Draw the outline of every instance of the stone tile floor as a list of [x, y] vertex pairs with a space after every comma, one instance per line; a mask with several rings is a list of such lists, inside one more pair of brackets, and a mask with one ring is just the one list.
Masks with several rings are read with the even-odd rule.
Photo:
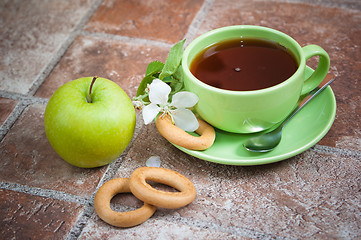
[[[32, 0], [6, 0], [0, 2], [0, 199], [0, 234], [2, 239], [250, 239], [361, 239], [361, 112], [360, 108], [361, 98], [361, 2], [357, 0], [262, 0], [181, 0], [165, 1], [104, 0], [54, 1]], [[159, 135], [153, 124], [145, 126], [138, 113], [136, 133], [127, 150], [115, 161], [107, 166], [94, 169], [80, 169], [67, 164], [52, 149], [46, 138], [43, 125], [43, 116], [48, 99], [59, 86], [79, 77], [96, 75], [111, 79], [121, 86], [132, 98], [149, 62], [155, 60], [164, 61], [171, 46], [185, 37], [188, 43], [197, 36], [212, 29], [234, 24], [250, 24], [271, 27], [289, 34], [302, 45], [319, 44], [329, 53], [331, 60], [330, 72], [339, 78], [332, 86], [337, 102], [337, 113], [333, 126], [323, 139], [307, 151], [284, 161], [266, 165], [249, 167], [220, 165], [192, 157], [178, 150]], [[186, 207], [174, 210], [160, 209], [145, 223], [136, 227], [123, 229], [110, 226], [98, 218], [92, 205], [95, 191], [107, 180], [118, 177], [129, 177], [132, 171], [144, 165], [146, 160], [153, 155], [161, 156], [161, 166], [178, 171], [188, 177], [197, 189], [197, 199]], [[130, 195], [116, 195], [112, 202], [114, 207], [122, 211], [140, 207], [142, 203]]]

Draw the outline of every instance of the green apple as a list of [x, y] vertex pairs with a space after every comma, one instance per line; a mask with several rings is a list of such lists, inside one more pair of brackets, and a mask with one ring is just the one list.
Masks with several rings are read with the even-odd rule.
[[53, 94], [48, 103], [45, 112], [44, 119], [44, 123], [46, 135], [50, 143], [56, 152], [65, 160], [69, 163], [78, 167], [89, 168], [103, 166], [115, 160], [126, 148], [131, 140], [134, 133], [136, 119], [135, 112], [132, 102], [125, 92], [115, 83], [107, 79], [94, 77], [85, 77], [67, 83], [62, 86]]

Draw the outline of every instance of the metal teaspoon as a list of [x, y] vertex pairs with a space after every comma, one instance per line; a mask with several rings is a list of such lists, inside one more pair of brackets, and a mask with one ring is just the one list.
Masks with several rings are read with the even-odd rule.
[[244, 148], [249, 151], [256, 152], [268, 152], [273, 150], [281, 141], [282, 131], [284, 127], [303, 107], [311, 100], [321, 92], [336, 79], [333, 75], [327, 75], [323, 81], [312, 91], [305, 97], [294, 111], [290, 113], [286, 119], [275, 129], [269, 132], [250, 138], [243, 143]]

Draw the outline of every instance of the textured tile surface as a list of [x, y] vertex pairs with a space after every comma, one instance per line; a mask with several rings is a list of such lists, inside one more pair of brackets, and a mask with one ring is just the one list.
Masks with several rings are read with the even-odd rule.
[[79, 21], [90, 7], [94, 0], [68, 1], [44, 1], [40, 0], [24, 1], [2, 1], [0, 4], [0, 12], [1, 20], [0, 35], [1, 39], [0, 46], [0, 90], [26, 94], [34, 81], [39, 76], [58, 50]]
[[[194, 158], [182, 153], [160, 136], [153, 124], [144, 127], [138, 136], [133, 147], [125, 158], [114, 177], [129, 177], [132, 172], [139, 167], [145, 166], [145, 162], [150, 156], [157, 155], [161, 156], [161, 166], [170, 169], [176, 169], [191, 180], [197, 189], [197, 199], [188, 206], [176, 210], [159, 209], [148, 221], [137, 228], [146, 230], [137, 232], [137, 236], [146, 238], [161, 237], [165, 232], [176, 238], [187, 237], [190, 231], [200, 238], [209, 237], [213, 239], [249, 236], [263, 238], [281, 237], [298, 239], [303, 238], [355, 238], [360, 237], [360, 226], [357, 220], [360, 210], [359, 183], [360, 179], [359, 172], [361, 164], [355, 157], [342, 157], [310, 151], [280, 163], [254, 167], [225, 166], [211, 163]], [[133, 233], [134, 229], [116, 230], [101, 222], [97, 217], [93, 216], [89, 226], [84, 229], [83, 237], [95, 235], [100, 237], [111, 236], [128, 236]], [[123, 201], [121, 211], [125, 211], [140, 207], [140, 203], [129, 202]], [[159, 231], [148, 233], [147, 228], [160, 228]], [[103, 229], [94, 230], [94, 224], [99, 224]], [[212, 231], [212, 236], [203, 230]]]
[[[309, 44], [316, 44], [322, 47], [329, 53], [331, 61], [330, 72], [338, 77], [337, 81], [331, 85], [335, 93], [338, 108], [336, 120], [333, 127], [325, 138], [321, 142], [321, 144], [346, 148], [361, 149], [353, 144], [357, 143], [358, 147], [361, 143], [360, 121], [354, 121], [361, 117], [361, 110], [357, 106], [361, 99], [360, 93], [361, 83], [358, 79], [361, 73], [361, 51], [357, 50], [361, 44], [361, 32], [360, 28], [361, 22], [358, 11], [349, 11], [337, 8], [317, 6], [313, 7], [309, 5], [301, 3], [277, 3], [266, 1], [233, 1], [229, 1], [225, 5], [223, 1], [215, 1], [203, 23], [199, 28], [198, 35], [215, 28], [231, 25], [259, 25], [276, 29], [289, 35], [299, 42], [300, 46], [305, 46]], [[311, 61], [311, 66], [315, 68], [315, 61]], [[353, 143], [349, 142], [351, 138]]]
[[92, 169], [83, 169], [72, 166], [59, 157], [52, 148], [46, 137], [43, 122], [45, 105], [32, 105], [26, 109], [0, 144], [0, 180], [3, 181], [21, 184], [33, 187], [37, 187], [56, 190], [81, 196], [87, 196], [93, 193], [102, 175], [107, 167]]
[[0, 233], [2, 239], [63, 239], [70, 231], [77, 218], [79, 213], [82, 209], [81, 205], [73, 203], [56, 200], [48, 198], [39, 197], [21, 193], [0, 189], [0, 199], [1, 203], [0, 214]]
[[153, 60], [165, 61], [169, 48], [165, 47], [160, 47], [149, 45], [140, 45], [136, 42], [116, 41], [109, 39], [101, 39], [94, 37], [84, 37], [82, 36], [75, 40], [73, 44], [51, 74], [37, 92], [36, 96], [48, 98], [52, 95], [55, 90], [65, 83], [78, 78], [90, 76], [97, 76], [107, 78], [115, 82], [131, 97], [135, 96], [138, 85], [144, 76], [147, 65]]
[[[28, 1], [1, 1], [0, 9], [0, 131], [0, 232], [5, 239], [267, 239], [361, 239], [360, 177], [361, 173], [360, 90], [361, 60], [361, 3], [356, 0], [283, 0], [269, 1], [263, 0], [149, 1], [82, 0], [76, 2], [32, 0]], [[118, 159], [108, 166], [94, 169], [82, 169], [71, 166], [58, 156], [47, 141], [43, 125], [44, 111], [48, 100], [57, 88], [73, 79], [96, 75], [111, 79], [124, 89], [131, 98], [135, 95], [137, 87], [144, 75], [148, 63], [154, 60], [164, 61], [171, 46], [186, 36], [189, 41], [211, 29], [234, 24], [251, 24], [271, 27], [289, 34], [303, 46], [317, 43], [329, 53], [331, 60], [330, 72], [339, 78], [331, 85], [337, 101], [337, 112], [334, 124], [326, 136], [315, 146], [301, 154], [278, 163], [254, 167], [228, 166], [211, 163], [188, 155], [180, 151], [159, 135], [153, 123], [144, 126], [141, 112], [137, 114], [136, 134], [128, 148]], [[160, 208], [143, 224], [130, 228], [117, 228], [104, 223], [94, 211], [93, 198], [99, 186], [110, 179], [118, 177], [129, 177], [134, 170], [145, 165], [147, 159], [152, 156], [160, 156], [162, 167], [177, 171], [191, 180], [197, 189], [197, 197], [192, 203], [182, 208], [172, 210]], [[111, 206], [115, 211], [128, 211], [141, 207], [143, 203], [130, 194], [119, 194], [112, 199]], [[176, 190], [163, 185], [153, 184], [157, 188], [172, 191]], [[311, 59], [308, 63], [314, 68], [318, 59]]]
[[181, 40], [187, 32], [189, 26], [195, 15], [202, 5], [203, 1], [199, 0], [175, 0], [169, 1], [163, 0], [159, 1], [120, 0], [122, 1], [112, 0], [106, 0], [101, 5], [88, 24], [86, 28], [87, 31], [103, 32], [120, 35], [157, 40], [166, 42], [175, 43]]
[[7, 119], [10, 114], [14, 109], [17, 103], [17, 101], [9, 99], [3, 98], [0, 97], [0, 125], [3, 124], [6, 119]]

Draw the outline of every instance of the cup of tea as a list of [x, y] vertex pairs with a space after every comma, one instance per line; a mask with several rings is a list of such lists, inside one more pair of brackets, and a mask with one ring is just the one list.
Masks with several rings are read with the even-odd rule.
[[[324, 78], [328, 72], [330, 64], [329, 55], [318, 45], [309, 45], [302, 47], [291, 37], [279, 31], [261, 26], [238, 25], [215, 29], [200, 36], [191, 42], [186, 48], [182, 60], [182, 68], [185, 89], [196, 94], [200, 98], [195, 108], [200, 117], [215, 127], [222, 130], [235, 133], [253, 133], [268, 129], [285, 119], [296, 106], [301, 96], [313, 90]], [[306, 61], [313, 56], [319, 56], [318, 65], [310, 77], [306, 78]]]

